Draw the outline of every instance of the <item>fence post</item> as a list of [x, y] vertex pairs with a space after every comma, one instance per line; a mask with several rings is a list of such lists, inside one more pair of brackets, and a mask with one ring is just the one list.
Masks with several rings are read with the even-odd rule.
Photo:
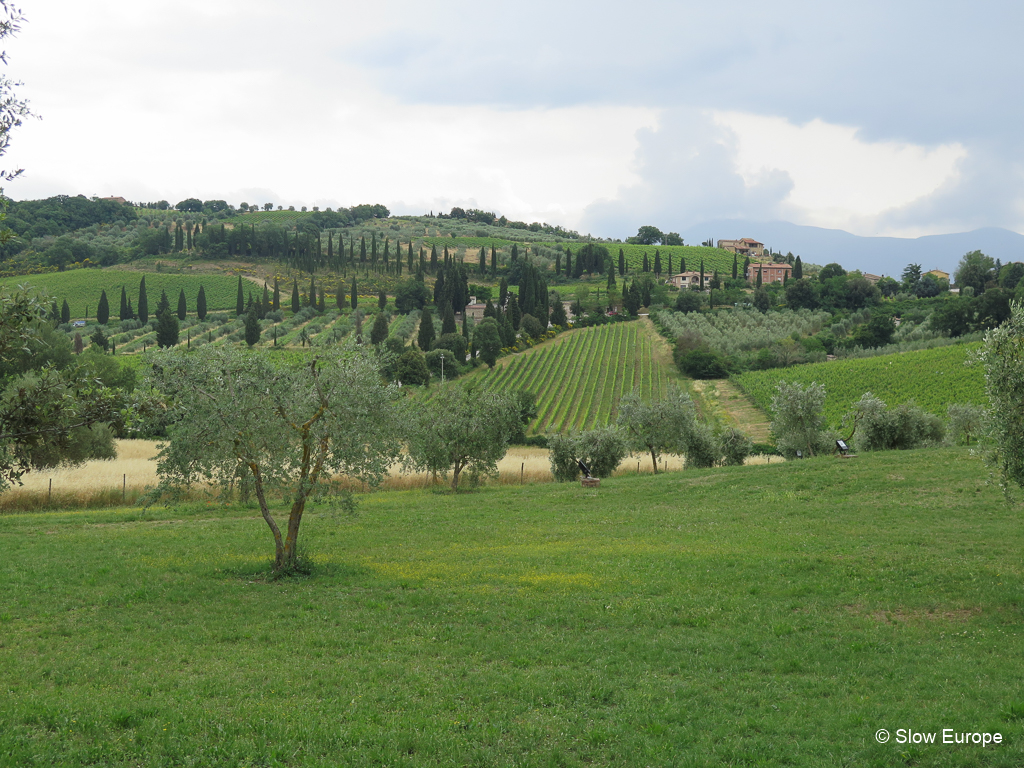
[[524, 474], [525, 462], [521, 462], [521, 485], [525, 484], [524, 483]]
[[48, 494], [47, 499], [47, 505], [51, 504], [50, 503], [52, 491], [52, 476], [49, 480]]
[[123, 477], [122, 502], [123, 501], [124, 503], [126, 496], [126, 473], [122, 475], [124, 476]]

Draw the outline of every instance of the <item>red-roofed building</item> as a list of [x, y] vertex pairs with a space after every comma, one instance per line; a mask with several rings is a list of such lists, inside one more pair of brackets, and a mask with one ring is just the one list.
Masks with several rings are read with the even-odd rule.
[[792, 265], [781, 263], [764, 263], [752, 262], [748, 267], [745, 277], [749, 283], [755, 284], [757, 280], [757, 274], [760, 269], [762, 280], [762, 284], [777, 282], [782, 283], [786, 282], [792, 274]]

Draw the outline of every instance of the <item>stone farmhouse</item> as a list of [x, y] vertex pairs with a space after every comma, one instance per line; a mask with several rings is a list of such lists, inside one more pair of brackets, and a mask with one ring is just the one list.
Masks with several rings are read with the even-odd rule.
[[762, 284], [777, 282], [782, 283], [786, 282], [792, 274], [792, 265], [781, 263], [763, 263], [751, 262], [746, 272], [745, 277], [748, 282], [753, 284], [756, 283], [758, 270], [761, 270]]
[[764, 257], [764, 244], [750, 238], [743, 238], [738, 240], [717, 240], [717, 247], [736, 254], [748, 257]]
[[[681, 289], [687, 289], [694, 285], [700, 285], [700, 272], [696, 271], [687, 271], [672, 276], [668, 278], [667, 283]], [[705, 273], [705, 283], [711, 278], [711, 273]]]

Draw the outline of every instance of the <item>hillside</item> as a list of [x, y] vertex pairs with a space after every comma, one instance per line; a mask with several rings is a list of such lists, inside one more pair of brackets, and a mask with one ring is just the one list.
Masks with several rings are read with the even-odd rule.
[[948, 405], [955, 403], [987, 404], [983, 373], [979, 365], [968, 365], [971, 352], [979, 346], [975, 343], [860, 359], [852, 359], [801, 365], [785, 368], [747, 372], [733, 379], [765, 413], [770, 413], [770, 404], [779, 382], [821, 383], [826, 389], [825, 415], [830, 425], [837, 427], [844, 416], [864, 393], [871, 392], [891, 406], [912, 400], [926, 411], [945, 418]]
[[671, 350], [649, 321], [641, 320], [569, 331], [524, 353], [502, 358], [493, 370], [482, 369], [470, 375], [486, 390], [524, 389], [537, 395], [538, 415], [528, 429], [531, 434], [587, 429], [614, 421], [620, 397], [638, 387], [645, 398], [663, 396], [670, 384], [681, 381], [672, 363]]

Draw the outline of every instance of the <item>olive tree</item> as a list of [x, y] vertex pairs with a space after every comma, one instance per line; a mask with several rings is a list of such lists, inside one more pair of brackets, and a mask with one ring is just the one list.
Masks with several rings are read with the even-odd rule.
[[474, 474], [496, 474], [498, 461], [505, 456], [512, 436], [518, 429], [521, 411], [518, 398], [510, 392], [484, 392], [462, 383], [452, 383], [441, 387], [430, 400], [417, 399], [408, 401], [404, 421], [408, 446], [406, 465], [412, 468], [443, 474], [451, 473], [451, 488], [457, 492], [461, 473], [468, 468]]
[[571, 482], [579, 477], [580, 471], [577, 461], [582, 461], [590, 470], [591, 476], [601, 478], [609, 477], [628, 454], [629, 448], [623, 433], [617, 427], [609, 426], [579, 433], [555, 434], [548, 437], [549, 456], [552, 474], [557, 482]]
[[639, 391], [635, 389], [621, 398], [618, 408], [617, 424], [624, 433], [631, 449], [640, 452], [646, 452], [651, 455], [653, 471], [657, 474], [657, 461], [661, 454], [685, 454], [698, 431], [695, 408], [690, 396], [678, 389], [670, 390], [667, 397], [658, 401], [644, 402]]
[[991, 404], [989, 417], [994, 445], [988, 460], [998, 474], [1003, 489], [1009, 497], [1011, 484], [1024, 487], [1024, 304], [1015, 300], [1011, 305], [1011, 317], [1001, 326], [986, 333], [978, 358], [984, 367], [987, 393]]
[[823, 386], [817, 383], [810, 383], [806, 388], [795, 382], [783, 382], [779, 383], [770, 407], [772, 413], [771, 432], [782, 455], [788, 458], [794, 458], [799, 450], [809, 457], [828, 451], [832, 444], [832, 434], [827, 432], [823, 409], [826, 394]]
[[[262, 514], [275, 540], [274, 571], [283, 573], [296, 567], [298, 533], [306, 503], [320, 485], [334, 475], [352, 476], [376, 485], [399, 454], [400, 445], [395, 435], [392, 402], [398, 389], [383, 385], [373, 353], [349, 343], [306, 352], [300, 359], [284, 362], [236, 348], [204, 346], [189, 353], [178, 349], [156, 352], [149, 383], [166, 396], [170, 411], [169, 435], [158, 456], [158, 470], [164, 487], [173, 488], [206, 481], [227, 484], [241, 472], [249, 477]], [[282, 532], [269, 507], [268, 492], [283, 491], [290, 500], [286, 531]]]

